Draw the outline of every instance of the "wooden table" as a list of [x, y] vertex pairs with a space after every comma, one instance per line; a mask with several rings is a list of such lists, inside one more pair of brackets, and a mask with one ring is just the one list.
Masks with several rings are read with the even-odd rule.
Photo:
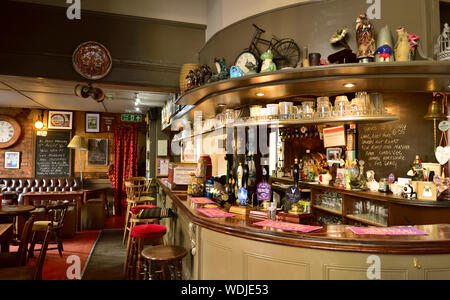
[[36, 201], [46, 202], [55, 201], [70, 201], [71, 203], [75, 202], [77, 213], [77, 231], [80, 232], [81, 230], [81, 210], [83, 203], [84, 191], [78, 191], [76, 192], [56, 192], [34, 193], [28, 193], [24, 194], [24, 201], [25, 205], [33, 204]]
[[13, 224], [0, 224], [0, 244], [1, 252], [9, 252], [9, 242], [11, 241], [13, 233]]

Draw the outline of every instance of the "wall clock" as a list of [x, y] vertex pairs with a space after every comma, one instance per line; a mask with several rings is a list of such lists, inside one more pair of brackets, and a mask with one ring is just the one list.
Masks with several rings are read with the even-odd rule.
[[5, 115], [0, 115], [0, 149], [2, 149], [10, 147], [16, 143], [20, 137], [21, 133], [21, 127], [19, 123], [13, 118]]

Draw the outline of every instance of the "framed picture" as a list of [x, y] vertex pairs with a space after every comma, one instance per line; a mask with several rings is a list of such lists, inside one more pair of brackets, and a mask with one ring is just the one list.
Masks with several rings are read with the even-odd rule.
[[96, 113], [86, 113], [86, 117], [85, 132], [98, 133], [100, 132], [100, 114]]
[[169, 167], [170, 159], [168, 158], [157, 158], [156, 164], [157, 170], [157, 177], [167, 177], [169, 173]]
[[342, 157], [342, 148], [328, 148], [327, 151], [327, 161], [331, 163], [339, 163]]
[[20, 167], [20, 152], [5, 152], [5, 169], [19, 169]]
[[88, 152], [87, 165], [94, 166], [104, 166], [108, 165], [108, 153], [109, 155], [108, 146], [108, 139], [88, 139]]
[[48, 129], [61, 129], [70, 130], [72, 129], [73, 119], [73, 112], [61, 111], [49, 111], [48, 114]]

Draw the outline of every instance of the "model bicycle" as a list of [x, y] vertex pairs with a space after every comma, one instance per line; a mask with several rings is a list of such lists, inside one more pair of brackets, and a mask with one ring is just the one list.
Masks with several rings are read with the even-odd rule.
[[295, 68], [300, 60], [300, 49], [293, 39], [288, 39], [288, 38], [279, 40], [274, 36], [270, 41], [261, 38], [261, 35], [266, 31], [253, 24], [256, 30], [249, 47], [238, 56], [235, 61], [235, 65], [246, 73], [250, 72], [247, 66], [252, 64], [257, 67], [258, 71], [260, 70], [261, 62], [260, 58], [262, 53], [257, 46], [258, 43], [262, 43], [268, 45], [268, 50], [271, 50], [274, 56], [273, 60], [278, 69], [289, 67]]

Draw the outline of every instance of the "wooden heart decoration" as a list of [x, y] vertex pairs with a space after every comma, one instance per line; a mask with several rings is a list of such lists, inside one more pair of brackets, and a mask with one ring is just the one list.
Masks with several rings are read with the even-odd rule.
[[449, 146], [445, 147], [439, 146], [436, 150], [435, 155], [437, 160], [441, 165], [445, 165], [450, 159], [450, 148]]

